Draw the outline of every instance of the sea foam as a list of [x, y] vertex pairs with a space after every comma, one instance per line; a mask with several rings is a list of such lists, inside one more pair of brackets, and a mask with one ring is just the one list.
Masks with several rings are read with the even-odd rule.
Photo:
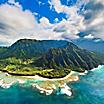
[[90, 71], [94, 71], [104, 68], [104, 65], [100, 65], [96, 68], [94, 68]]

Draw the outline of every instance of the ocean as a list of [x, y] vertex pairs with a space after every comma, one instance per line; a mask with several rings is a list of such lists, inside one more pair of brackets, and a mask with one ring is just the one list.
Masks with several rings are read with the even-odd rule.
[[41, 94], [38, 90], [28, 85], [30, 84], [28, 83], [25, 85], [20, 84], [16, 83], [11, 86], [11, 87], [7, 89], [0, 87], [0, 104], [104, 104], [104, 66], [102, 66], [93, 71], [90, 71], [87, 75], [81, 76], [80, 75], [80, 80], [76, 82], [72, 82], [68, 84], [72, 90], [72, 96], [66, 96], [68, 95], [54, 93], [50, 95], [46, 96], [45, 94]]

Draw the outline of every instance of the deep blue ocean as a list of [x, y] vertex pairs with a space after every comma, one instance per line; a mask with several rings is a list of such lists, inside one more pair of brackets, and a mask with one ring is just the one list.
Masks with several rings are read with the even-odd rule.
[[64, 95], [60, 95], [54, 94], [56, 93], [47, 96], [43, 94], [40, 93], [39, 90], [33, 88], [29, 86], [24, 86], [17, 84], [14, 85], [8, 89], [4, 89], [0, 87], [0, 104], [104, 104], [104, 65], [103, 67], [98, 69], [94, 71], [89, 72], [88, 75], [82, 76], [80, 76], [80, 80], [79, 81], [68, 84], [72, 89], [73, 95], [71, 97]]

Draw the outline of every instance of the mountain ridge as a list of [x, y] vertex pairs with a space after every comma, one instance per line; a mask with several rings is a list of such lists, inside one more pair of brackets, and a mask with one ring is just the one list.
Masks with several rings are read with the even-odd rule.
[[96, 57], [95, 53], [92, 53], [84, 49], [82, 49], [72, 43], [67, 46], [63, 48], [57, 48], [57, 49], [55, 48], [51, 49], [44, 55], [37, 60], [36, 61], [35, 65], [42, 66], [42, 67], [49, 66], [45, 68], [54, 68], [59, 69], [60, 67], [62, 68], [66, 67], [64, 68], [70, 68], [74, 70], [76, 69], [74, 68], [78, 68], [83, 71], [88, 70], [90, 70], [102, 63], [101, 60], [97, 59], [97, 55]]
[[4, 55], [3, 53], [1, 57], [6, 57], [4, 58], [8, 57], [12, 57], [23, 58], [27, 58], [25, 59], [30, 58], [44, 54], [46, 52], [47, 52], [48, 49], [52, 48], [56, 48], [60, 47], [60, 48], [65, 46], [69, 43], [67, 41], [61, 40], [42, 40], [28, 39], [21, 39], [15, 42], [15, 43], [8, 47], [8, 53], [7, 51]]
[[104, 64], [104, 60], [101, 60], [94, 52], [90, 52], [85, 49], [83, 49], [72, 43], [64, 40], [38, 40], [26, 39], [22, 39], [17, 41], [9, 47], [0, 49], [0, 70], [5, 72], [5, 71], [10, 73], [13, 75], [35, 75], [37, 74], [46, 77], [52, 78], [63, 77], [67, 75], [71, 70], [79, 72], [83, 72], [86, 70], [90, 70], [98, 66], [99, 65]]

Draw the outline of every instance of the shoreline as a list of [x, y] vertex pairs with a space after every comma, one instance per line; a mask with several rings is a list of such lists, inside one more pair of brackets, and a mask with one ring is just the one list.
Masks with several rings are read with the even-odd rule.
[[[6, 71], [7, 72], [0, 71], [0, 72], [5, 74], [5, 77], [19, 77], [20, 78], [32, 80], [30, 79], [35, 80], [49, 81], [61, 81], [65, 80], [70, 79], [69, 81], [75, 81], [79, 80], [79, 79], [78, 75], [79, 75], [81, 74], [77, 74], [76, 76], [76, 74], [77, 72], [72, 71], [67, 75], [65, 77], [59, 78], [55, 78], [51, 79], [39, 76], [40, 75], [30, 76], [18, 76], [12, 75]], [[17, 78], [17, 79], [18, 79], [19, 78]]]
[[[62, 78], [55, 78], [51, 79], [39, 76], [40, 75], [30, 76], [22, 76], [20, 77], [27, 78], [36, 80], [40, 79], [38, 80], [49, 81], [59, 81], [68, 79], [70, 77], [76, 73], [77, 72], [71, 71], [69, 74]], [[79, 78], [75, 78], [75, 80], [77, 79]]]
[[[81, 75], [85, 75], [89, 72], [86, 71], [82, 73], [77, 72], [73, 71], [72, 70], [69, 74], [62, 78], [55, 78], [51, 79], [39, 76], [40, 75], [30, 76], [18, 76], [12, 75], [7, 72], [4, 72], [0, 71], [0, 72], [5, 74], [5, 77], [12, 77], [10, 78], [14, 77], [16, 78], [15, 82], [12, 82], [8, 84], [4, 83], [2, 83], [2, 78], [1, 80], [1, 84], [4, 84], [0, 86], [4, 88], [10, 88], [13, 84], [14, 83], [18, 82], [20, 84], [25, 84], [25, 81], [30, 81], [30, 83], [31, 83], [30, 86], [39, 90], [39, 92], [45, 94], [45, 95], [49, 95], [53, 93], [54, 92], [59, 95], [62, 94], [69, 96], [72, 96], [72, 92], [71, 88], [66, 84], [68, 83], [75, 82], [79, 80], [79, 76]], [[41, 83], [37, 83], [41, 81], [42, 81]], [[31, 81], [32, 81], [33, 81], [32, 84]]]
[[[78, 73], [76, 74], [80, 75], [86, 75], [88, 73], [88, 70], [83, 71], [85, 72], [80, 72], [70, 71], [70, 73], [68, 75], [64, 76], [60, 77], [62, 76], [56, 78], [56, 77], [51, 78], [39, 75], [40, 74], [26, 74], [20, 73], [16, 73], [6, 70], [0, 70], [0, 72], [6, 73], [8, 77], [10, 74], [11, 76], [24, 77], [28, 78], [32, 79], [30, 78], [34, 79], [41, 78], [39, 79], [46, 80], [51, 80], [49, 81], [54, 80], [62, 80], [68, 78], [70, 75]], [[89, 71], [93, 71], [101, 67], [102, 67], [102, 65], [98, 65], [98, 67], [96, 67], [90, 70]]]
[[[32, 76], [15, 76], [16, 78], [16, 80], [9, 83], [8, 84], [6, 83], [4, 78], [6, 78], [10, 77], [12, 77], [10, 78], [15, 77], [11, 75], [6, 72], [2, 72], [2, 70], [1, 73], [2, 73], [6, 76], [0, 80], [1, 85], [0, 86], [3, 88], [10, 88], [13, 84], [17, 82], [17, 83], [22, 84], [26, 83], [24, 82], [26, 81], [30, 81], [31, 84], [30, 85], [31, 86], [34, 88], [38, 89], [40, 93], [42, 93], [46, 95], [49, 95], [53, 93], [54, 92], [56, 92], [56, 94], [64, 94], [68, 96], [71, 96], [72, 94], [71, 88], [66, 84], [72, 82], [77, 81], [79, 80], [79, 76], [75, 74], [77, 73], [73, 72], [75, 71], [71, 71], [68, 75], [63, 78], [59, 78], [51, 79], [45, 78], [38, 75]], [[34, 81], [36, 80], [36, 82], [33, 82], [31, 83], [31, 80], [35, 80]], [[42, 81], [42, 83], [38, 83], [38, 81]]]
[[[14, 83], [18, 82], [19, 84], [23, 84], [27, 81], [30, 81], [30, 86], [32, 86], [32, 87], [37, 89], [41, 92], [39, 93], [45, 93], [43, 94], [49, 95], [53, 93], [55, 90], [56, 94], [61, 95], [59, 94], [64, 94], [68, 96], [71, 96], [72, 95], [72, 91], [70, 87], [71, 86], [66, 85], [68, 84], [66, 83], [75, 82], [79, 80], [79, 76], [85, 75], [89, 72], [87, 71], [86, 71], [82, 73], [77, 72], [73, 71], [72, 70], [69, 74], [62, 78], [55, 78], [51, 79], [39, 76], [40, 75], [30, 76], [16, 76], [9, 74], [10, 73], [0, 71], [1, 73], [1, 74], [5, 75], [1, 78], [0, 79], [0, 86], [4, 88], [10, 88]], [[5, 82], [6, 77], [7, 79], [10, 78], [15, 78], [15, 80], [11, 82], [7, 83], [9, 82]], [[91, 70], [94, 71], [96, 69], [97, 71], [97, 68]], [[102, 66], [100, 65], [99, 65], [98, 68]], [[35, 81], [36, 79], [36, 83]], [[40, 82], [41, 80], [41, 84]], [[31, 82], [32, 81], [34, 82]]]
[[79, 80], [79, 76], [75, 74], [77, 73], [73, 72], [75, 71], [71, 71], [68, 75], [63, 78], [55, 79], [57, 78], [53, 79], [44, 78], [42, 77], [37, 75], [35, 76], [26, 76], [28, 77], [25, 76], [24, 78], [34, 79], [35, 80], [39, 80], [43, 81], [44, 84], [40, 85], [42, 84], [33, 84], [32, 87], [37, 89], [41, 92], [39, 93], [44, 93], [45, 95], [49, 95], [53, 93], [55, 90], [57, 95], [63, 94], [68, 96], [72, 96], [72, 92], [71, 89], [67, 84], [67, 83], [74, 82]]
[[21, 77], [30, 79], [34, 79], [38, 80], [38, 79], [46, 81], [45, 80], [51, 81], [64, 80], [71, 76], [72, 75], [76, 73], [77, 73], [79, 72], [72, 71], [67, 75], [65, 77], [53, 78], [49, 78], [38, 75], [39, 74], [33, 75], [27, 75], [29, 74], [26, 75], [17, 73], [13, 73], [6, 70], [1, 71], [0, 69], [0, 73], [1, 72], [6, 74], [6, 76], [10, 76]]

